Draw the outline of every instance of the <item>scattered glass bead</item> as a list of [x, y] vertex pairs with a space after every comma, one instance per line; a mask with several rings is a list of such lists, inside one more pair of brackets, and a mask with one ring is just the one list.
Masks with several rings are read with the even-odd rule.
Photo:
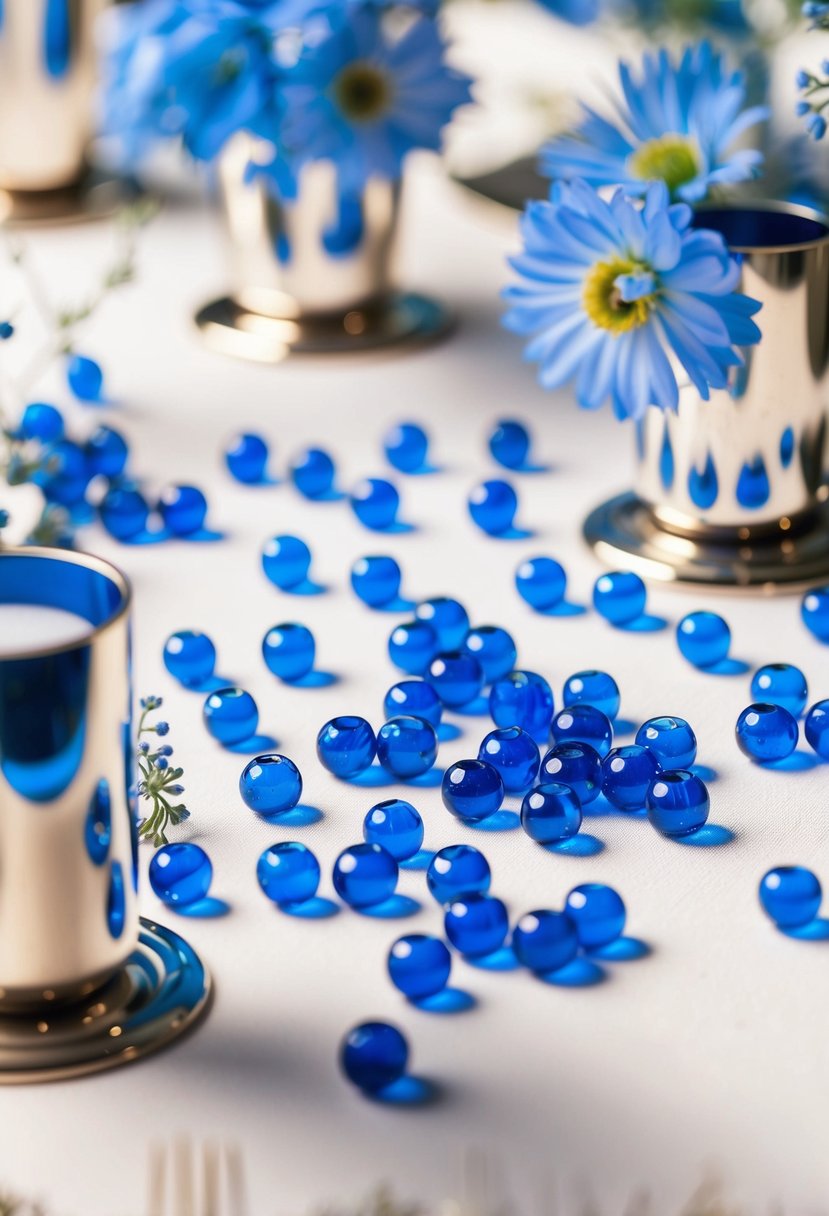
[[199, 631], [183, 630], [172, 633], [164, 645], [163, 660], [167, 671], [182, 684], [187, 687], [198, 687], [211, 677], [215, 671], [216, 653], [215, 647], [209, 636]]
[[333, 878], [334, 886], [338, 894], [347, 904], [356, 909], [371, 907], [383, 903], [394, 894], [398, 877], [398, 864], [390, 852], [381, 845], [374, 843], [359, 843], [342, 851], [334, 864]]
[[822, 759], [829, 760], [829, 699], [824, 699], [814, 704], [807, 713], [804, 725], [804, 733], [807, 741], [812, 748]]
[[558, 744], [550, 749], [542, 759], [539, 778], [542, 783], [547, 782], [569, 786], [575, 793], [582, 807], [594, 801], [601, 791], [602, 773], [602, 760], [598, 752], [588, 744], [580, 742]]
[[593, 603], [596, 611], [610, 623], [617, 626], [626, 625], [638, 620], [644, 614], [647, 595], [645, 585], [639, 576], [631, 572], [613, 572], [599, 576], [595, 583], [593, 593]]
[[799, 718], [806, 706], [808, 698], [808, 686], [806, 678], [802, 671], [793, 665], [785, 663], [771, 663], [763, 666], [756, 671], [751, 682], [751, 696], [754, 701], [775, 704], [787, 709], [795, 718]]
[[392, 663], [407, 674], [416, 675], [424, 674], [438, 651], [438, 641], [434, 630], [425, 622], [414, 620], [396, 626], [389, 635], [388, 650]]
[[506, 532], [512, 527], [518, 506], [517, 494], [509, 483], [499, 480], [488, 480], [475, 487], [469, 495], [468, 504], [469, 512], [474, 523], [489, 535], [498, 536]]
[[90, 474], [84, 451], [72, 440], [62, 439], [54, 444], [49, 453], [49, 468], [44, 477], [42, 488], [47, 501], [65, 506], [73, 506], [83, 501], [90, 478]]
[[564, 600], [567, 581], [566, 573], [560, 563], [549, 557], [542, 556], [522, 562], [516, 571], [515, 584], [519, 594], [526, 602], [536, 610], [543, 611], [556, 607]]
[[298, 803], [302, 793], [303, 783], [299, 769], [291, 759], [281, 754], [272, 753], [255, 757], [245, 767], [239, 779], [239, 790], [243, 801], [250, 809], [263, 816], [277, 815], [293, 809]]
[[69, 355], [66, 372], [68, 385], [73, 393], [81, 402], [97, 402], [101, 400], [103, 384], [103, 373], [99, 364], [93, 359], [80, 355]]
[[646, 721], [639, 729], [635, 737], [636, 744], [647, 748], [656, 758], [663, 769], [688, 769], [694, 764], [697, 753], [697, 740], [693, 730], [687, 721], [679, 717], [661, 716]]
[[336, 776], [345, 779], [356, 776], [366, 770], [371, 764], [376, 754], [376, 736], [370, 724], [362, 717], [346, 715], [334, 718], [324, 725], [318, 734], [316, 748], [318, 757], [323, 766]]
[[540, 758], [538, 746], [529, 734], [518, 727], [512, 726], [494, 729], [486, 735], [479, 748], [478, 759], [494, 766], [501, 775], [507, 793], [522, 793], [532, 785], [538, 773]]
[[234, 479], [243, 484], [256, 484], [264, 481], [269, 454], [268, 445], [261, 436], [249, 433], [241, 433], [233, 438], [225, 451], [225, 461], [228, 469]]
[[[106, 426], [101, 426], [96, 429], [85, 444], [84, 451], [89, 472], [94, 475], [98, 475], [113, 479], [122, 475], [126, 467], [129, 453], [128, 445], [121, 433], [114, 429]], [[64, 424], [59, 416], [61, 429]], [[40, 408], [53, 409], [49, 405]]]
[[444, 847], [435, 854], [427, 869], [427, 884], [431, 894], [439, 904], [444, 905], [460, 897], [488, 892], [491, 881], [491, 870], [486, 857], [477, 849], [470, 845], [461, 844]]
[[492, 719], [499, 726], [519, 726], [536, 739], [547, 739], [554, 710], [554, 696], [549, 683], [541, 676], [533, 672], [517, 670], [493, 681], [489, 696], [489, 708]]
[[400, 567], [394, 558], [386, 556], [369, 556], [360, 558], [354, 564], [351, 571], [351, 585], [358, 598], [371, 607], [382, 607], [394, 601], [398, 596], [402, 577]]
[[290, 467], [290, 476], [297, 490], [307, 499], [316, 500], [328, 495], [333, 489], [336, 472], [334, 461], [326, 451], [316, 448], [308, 448], [297, 455], [292, 461]]
[[64, 437], [64, 421], [61, 412], [51, 404], [38, 402], [27, 405], [23, 412], [19, 429], [21, 437], [25, 439], [37, 439], [44, 443], [55, 443]]
[[501, 807], [505, 791], [501, 775], [492, 765], [480, 760], [462, 760], [447, 768], [442, 779], [442, 799], [447, 809], [461, 820], [473, 823], [480, 822], [496, 813]]
[[814, 637], [823, 642], [829, 642], [829, 585], [808, 591], [802, 600], [801, 609], [802, 620]]
[[744, 709], [737, 720], [736, 729], [736, 739], [741, 751], [756, 762], [767, 763], [783, 760], [793, 753], [797, 745], [799, 734], [798, 722], [789, 711], [778, 705], [756, 702]]
[[812, 922], [816, 917], [820, 908], [822, 897], [821, 885], [815, 874], [807, 868], [795, 865], [775, 867], [765, 874], [759, 885], [759, 897], [763, 909], [778, 927], [785, 929], [799, 928]]
[[473, 655], [459, 651], [450, 651], [438, 655], [432, 660], [425, 674], [425, 678], [435, 691], [443, 704], [451, 708], [461, 708], [473, 702], [482, 691], [484, 684], [484, 671], [479, 661]]
[[262, 643], [262, 652], [265, 663], [272, 674], [285, 681], [291, 682], [301, 679], [313, 669], [316, 649], [314, 637], [310, 630], [304, 625], [293, 622], [284, 622], [273, 627], [266, 633]]
[[707, 788], [700, 778], [687, 770], [662, 771], [651, 784], [646, 797], [647, 814], [651, 824], [664, 835], [670, 837], [683, 837], [698, 830], [707, 822], [710, 806], [710, 801]]
[[389, 689], [384, 699], [384, 715], [387, 719], [402, 715], [418, 717], [428, 722], [437, 730], [441, 721], [443, 705], [431, 684], [421, 679], [399, 681]]
[[662, 769], [653, 752], [637, 744], [613, 748], [602, 761], [602, 791], [611, 805], [624, 812], [635, 812], [645, 809], [648, 788]]
[[565, 682], [563, 689], [563, 702], [565, 707], [580, 704], [590, 705], [599, 710], [612, 720], [618, 716], [621, 702], [619, 688], [614, 678], [606, 672], [595, 670], [584, 670], [571, 675]]
[[507, 937], [509, 926], [506, 907], [500, 899], [486, 894], [468, 894], [455, 900], [447, 907], [444, 918], [444, 924], [446, 935], [450, 942], [459, 952], [472, 958], [490, 955], [502, 947]]
[[580, 946], [589, 950], [603, 947], [617, 940], [624, 930], [626, 919], [626, 908], [621, 896], [611, 887], [602, 883], [592, 882], [578, 885], [570, 891], [565, 902], [565, 910], [575, 924]]
[[428, 721], [420, 717], [400, 715], [385, 722], [377, 733], [377, 756], [381, 765], [398, 778], [405, 780], [420, 776], [433, 767], [437, 756], [438, 744], [435, 729]]
[[727, 658], [731, 643], [731, 631], [729, 625], [720, 615], [707, 610], [690, 612], [680, 620], [676, 632], [677, 643], [682, 656], [694, 666], [703, 670], [715, 666]]
[[523, 915], [516, 925], [512, 937], [512, 947], [518, 961], [531, 970], [538, 973], [550, 973], [559, 970], [575, 958], [579, 943], [575, 924], [567, 913], [548, 910], [537, 910]]
[[390, 482], [377, 478], [368, 478], [360, 482], [351, 493], [350, 502], [353, 510], [359, 521], [368, 528], [374, 530], [385, 530], [395, 523], [400, 501], [398, 491]]
[[9, 320], [3, 320], [0, 324], [0, 341], [4, 341], [8, 340], [13, 336], [15, 331], [14, 326]]
[[531, 445], [531, 437], [526, 427], [520, 421], [506, 419], [499, 421], [489, 437], [488, 444], [491, 455], [497, 463], [512, 470], [519, 470], [526, 465]]
[[352, 1029], [344, 1039], [340, 1051], [340, 1066], [347, 1079], [360, 1089], [369, 1094], [377, 1093], [387, 1088], [404, 1076], [407, 1067], [409, 1050], [406, 1039], [396, 1027], [383, 1022], [366, 1022]]
[[446, 988], [451, 972], [451, 954], [444, 942], [436, 937], [424, 934], [409, 934], [398, 939], [393, 943], [388, 956], [387, 965], [390, 978], [395, 987], [410, 999], [417, 1001], [433, 996]]
[[175, 843], [162, 846], [156, 850], [149, 864], [149, 878], [152, 889], [158, 898], [171, 907], [187, 907], [205, 898], [212, 880], [213, 868], [207, 853], [198, 845], [191, 843]]
[[275, 904], [288, 907], [309, 901], [316, 895], [321, 875], [319, 862], [311, 850], [300, 842], [280, 842], [263, 851], [257, 863], [257, 879], [264, 894]]
[[446, 597], [437, 597], [418, 604], [414, 614], [416, 618], [429, 624], [436, 634], [441, 651], [454, 651], [461, 647], [468, 633], [470, 622], [465, 608], [457, 600]]
[[99, 511], [102, 524], [108, 533], [116, 539], [121, 541], [132, 540], [145, 531], [149, 514], [149, 506], [141, 493], [133, 488], [116, 486], [108, 490], [100, 504]]
[[378, 803], [367, 812], [363, 825], [363, 836], [367, 843], [380, 845], [388, 851], [397, 862], [412, 858], [420, 851], [424, 838], [424, 827], [422, 819], [415, 807], [405, 800], [393, 798]]
[[201, 490], [193, 486], [170, 486], [164, 490], [159, 500], [158, 509], [165, 525], [174, 536], [189, 536], [199, 531], [204, 525], [207, 513], [207, 500]]
[[611, 748], [613, 732], [611, 722], [605, 714], [591, 705], [583, 704], [575, 704], [561, 710], [553, 719], [551, 725], [551, 741], [554, 747], [564, 743], [579, 742], [589, 744], [603, 758]]
[[295, 536], [281, 535], [271, 538], [265, 545], [262, 552], [262, 567], [268, 579], [281, 590], [292, 590], [304, 582], [307, 577], [311, 561], [311, 553], [305, 542]]
[[245, 742], [254, 736], [258, 725], [258, 709], [252, 695], [238, 687], [226, 687], [211, 693], [205, 700], [203, 710], [204, 721], [209, 733], [222, 744], [231, 746]]
[[558, 843], [576, 835], [582, 824], [581, 803], [572, 787], [557, 782], [547, 782], [539, 785], [524, 796], [520, 813], [522, 829], [534, 840], [542, 844]]
[[401, 423], [391, 428], [384, 438], [383, 447], [387, 459], [394, 468], [404, 473], [417, 473], [426, 463], [428, 448], [428, 435], [419, 425], [412, 423]]
[[516, 646], [510, 634], [504, 629], [498, 626], [485, 625], [469, 629], [463, 644], [463, 650], [477, 659], [481, 665], [486, 683], [490, 683], [508, 674], [513, 669], [517, 655]]

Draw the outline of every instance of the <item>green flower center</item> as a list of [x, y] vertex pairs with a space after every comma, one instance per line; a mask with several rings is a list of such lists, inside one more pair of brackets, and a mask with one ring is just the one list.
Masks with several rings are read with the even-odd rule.
[[583, 304], [588, 317], [598, 327], [619, 336], [648, 323], [654, 295], [644, 295], [629, 302], [624, 301], [618, 282], [619, 278], [641, 272], [642, 268], [633, 259], [615, 258], [610, 261], [596, 263], [585, 278], [583, 293]]
[[681, 187], [698, 176], [701, 166], [698, 151], [693, 141], [689, 137], [676, 134], [666, 134], [642, 144], [629, 158], [629, 169], [633, 176], [644, 181], [664, 181], [672, 195]]
[[392, 94], [390, 81], [384, 73], [370, 62], [358, 61], [347, 66], [338, 76], [334, 85], [334, 92], [337, 104], [346, 118], [356, 122], [369, 122], [377, 119], [388, 109]]

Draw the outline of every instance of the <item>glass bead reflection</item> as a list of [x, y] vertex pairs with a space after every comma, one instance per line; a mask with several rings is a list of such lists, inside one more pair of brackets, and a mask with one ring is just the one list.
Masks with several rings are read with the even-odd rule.
[[460, 602], [448, 597], [437, 597], [418, 604], [415, 613], [416, 618], [427, 623], [436, 633], [441, 651], [454, 651], [461, 647], [469, 629], [469, 618], [466, 610]]
[[398, 877], [398, 865], [391, 853], [381, 845], [374, 843], [359, 843], [351, 846], [341, 852], [334, 865], [333, 876], [334, 887], [340, 897], [353, 908], [358, 909], [372, 907], [383, 903], [394, 894]]
[[257, 879], [262, 890], [269, 900], [278, 905], [290, 906], [305, 903], [316, 895], [321, 875], [319, 862], [311, 850], [299, 842], [280, 842], [267, 849], [261, 854], [257, 866]]
[[612, 743], [612, 726], [607, 716], [599, 710], [590, 705], [575, 704], [560, 711], [553, 719], [551, 725], [551, 742], [556, 746], [571, 742], [587, 743], [602, 757], [609, 751]]
[[205, 898], [212, 880], [212, 864], [206, 852], [198, 845], [191, 843], [177, 843], [161, 846], [154, 854], [150, 862], [149, 871], [150, 884], [156, 896], [169, 906], [187, 907]]
[[587, 670], [574, 673], [565, 682], [563, 689], [563, 705], [567, 707], [578, 704], [588, 704], [599, 710], [612, 720], [618, 716], [620, 705], [620, 691], [617, 683], [613, 677], [605, 672], [597, 670]]
[[239, 792], [246, 806], [263, 816], [275, 815], [289, 811], [297, 805], [302, 794], [303, 782], [298, 766], [289, 758], [276, 752], [255, 757], [245, 767], [239, 779]]
[[262, 654], [266, 665], [271, 673], [284, 681], [291, 682], [302, 678], [313, 669], [315, 657], [315, 641], [312, 633], [306, 626], [293, 622], [284, 622], [271, 628], [264, 637], [262, 644]]
[[489, 708], [492, 719], [499, 726], [518, 726], [525, 730], [535, 739], [547, 739], [554, 710], [554, 696], [549, 683], [541, 676], [533, 672], [517, 670], [501, 677], [492, 683], [489, 696]]
[[708, 611], [695, 611], [684, 616], [677, 626], [676, 637], [679, 650], [689, 663], [703, 670], [715, 666], [727, 658], [731, 643], [731, 630], [726, 621], [718, 614]]
[[359, 558], [354, 564], [351, 571], [351, 585], [358, 598], [371, 607], [382, 607], [397, 599], [402, 579], [400, 567], [393, 557], [378, 555]]
[[377, 733], [377, 756], [382, 766], [397, 777], [404, 780], [417, 777], [431, 769], [435, 762], [438, 747], [435, 729], [428, 721], [420, 717], [400, 715], [385, 722]]
[[145, 531], [149, 515], [149, 506], [143, 496], [139, 491], [128, 486], [122, 487], [116, 486], [108, 490], [99, 506], [100, 519], [107, 532], [116, 539], [122, 541], [133, 540]]
[[164, 646], [163, 659], [167, 671], [185, 687], [197, 687], [205, 682], [215, 673], [216, 652], [214, 644], [206, 634], [192, 630], [182, 630], [170, 635]]
[[764, 665], [755, 672], [751, 682], [751, 696], [754, 701], [779, 705], [786, 709], [797, 719], [802, 714], [808, 699], [808, 684], [802, 671], [793, 665], [786, 663], [774, 663]]
[[548, 910], [536, 910], [522, 916], [516, 925], [512, 937], [512, 947], [518, 961], [531, 970], [538, 973], [551, 973], [565, 966], [575, 958], [579, 943], [575, 924], [567, 913]]
[[495, 729], [485, 736], [479, 748], [478, 759], [487, 762], [497, 769], [501, 776], [506, 791], [510, 793], [521, 793], [531, 786], [538, 772], [540, 757], [538, 746], [528, 733], [516, 726]]
[[381, 802], [372, 807], [365, 816], [363, 827], [364, 838], [367, 843], [381, 845], [399, 862], [414, 857], [421, 849], [424, 837], [424, 827], [422, 819], [415, 807], [405, 800], [393, 798]]
[[517, 493], [509, 483], [499, 480], [488, 480], [473, 489], [468, 500], [469, 512], [473, 521], [481, 530], [490, 535], [499, 536], [506, 532], [512, 527], [518, 505]]
[[439, 904], [444, 905], [459, 897], [474, 894], [485, 894], [489, 889], [491, 881], [491, 870], [485, 855], [472, 846], [463, 844], [444, 847], [435, 854], [427, 869], [427, 884], [431, 894]]
[[602, 761], [602, 791], [611, 805], [624, 812], [636, 812], [644, 809], [649, 787], [660, 771], [660, 765], [654, 754], [645, 748], [635, 744], [613, 748]]
[[293, 590], [306, 580], [311, 562], [311, 553], [305, 542], [295, 536], [280, 535], [272, 538], [266, 543], [262, 552], [262, 565], [265, 575], [274, 585], [283, 590]]
[[158, 503], [158, 510], [167, 529], [175, 536], [190, 536], [202, 529], [206, 518], [208, 506], [205, 495], [197, 487], [185, 485], [174, 485], [166, 488], [162, 493]]
[[290, 469], [291, 480], [298, 491], [309, 500], [316, 500], [324, 497], [332, 492], [336, 473], [334, 461], [326, 451], [318, 448], [308, 448], [297, 454], [291, 462]]
[[421, 718], [429, 722], [437, 730], [441, 721], [443, 705], [432, 685], [422, 679], [412, 679], [398, 682], [389, 689], [384, 699], [384, 714], [387, 719], [402, 715], [408, 715]]
[[566, 785], [574, 791], [581, 806], [587, 805], [595, 800], [601, 792], [602, 774], [602, 760], [597, 751], [588, 744], [576, 742], [557, 745], [550, 749], [542, 759], [540, 771], [540, 781]]
[[516, 647], [513, 638], [506, 630], [499, 626], [483, 625], [469, 630], [463, 644], [463, 651], [477, 659], [483, 670], [486, 684], [506, 675], [513, 670], [517, 655]]
[[756, 702], [744, 709], [737, 720], [736, 729], [736, 739], [741, 751], [755, 761], [761, 763], [771, 763], [785, 759], [793, 753], [797, 745], [799, 734], [798, 722], [789, 711], [778, 705]]
[[649, 821], [662, 834], [669, 837], [683, 837], [696, 831], [707, 822], [710, 804], [707, 788], [700, 778], [686, 769], [660, 772], [652, 783], [645, 798]]
[[334, 718], [323, 726], [318, 734], [316, 748], [318, 758], [323, 766], [336, 776], [345, 779], [359, 775], [370, 766], [376, 755], [376, 736], [370, 724], [359, 716], [345, 715]]
[[390, 949], [387, 961], [388, 972], [394, 986], [411, 1000], [422, 1000], [445, 990], [451, 972], [451, 954], [444, 942], [436, 937], [424, 934], [410, 934], [397, 939]]
[[814, 873], [805, 867], [795, 865], [775, 867], [766, 873], [759, 884], [759, 896], [762, 907], [778, 927], [785, 929], [799, 928], [812, 922], [818, 914], [822, 898], [821, 884]]
[[426, 431], [416, 423], [406, 422], [393, 426], [386, 434], [383, 441], [384, 452], [390, 464], [399, 471], [405, 473], [416, 473], [426, 466], [429, 439]]
[[431, 662], [425, 674], [426, 679], [435, 691], [443, 704], [451, 708], [461, 708], [473, 702], [482, 691], [484, 684], [484, 673], [481, 664], [473, 655], [458, 651], [451, 651], [437, 655]]
[[367, 1022], [353, 1028], [344, 1038], [340, 1051], [340, 1066], [346, 1078], [358, 1088], [368, 1093], [378, 1093], [387, 1088], [404, 1076], [407, 1067], [409, 1050], [405, 1037], [397, 1028], [387, 1023], [377, 1022]]
[[414, 620], [397, 626], [391, 632], [388, 644], [388, 652], [393, 664], [401, 670], [410, 675], [423, 675], [438, 651], [438, 641], [434, 630], [425, 622]]
[[255, 734], [258, 723], [258, 710], [252, 695], [237, 687], [226, 687], [210, 694], [204, 702], [203, 713], [205, 724], [210, 734], [224, 745], [231, 746], [244, 743]]
[[829, 643], [829, 585], [809, 590], [803, 598], [801, 606], [801, 614], [803, 622], [816, 639], [822, 642]]
[[566, 572], [559, 562], [549, 557], [542, 556], [522, 562], [517, 569], [515, 577], [516, 588], [523, 599], [531, 606], [539, 611], [545, 611], [556, 607], [564, 600], [567, 581]]
[[235, 436], [229, 443], [225, 451], [225, 460], [227, 468], [235, 480], [243, 484], [255, 484], [264, 481], [269, 452], [267, 443], [261, 436], [249, 433], [243, 433]]
[[526, 794], [522, 803], [520, 815], [522, 828], [535, 841], [542, 844], [555, 844], [571, 838], [578, 833], [582, 823], [581, 805], [577, 795], [570, 786], [553, 782], [544, 782]]
[[526, 466], [531, 446], [531, 437], [523, 423], [513, 419], [506, 419], [498, 422], [489, 437], [488, 444], [491, 455], [497, 463], [512, 470], [519, 470]]
[[626, 908], [621, 896], [611, 887], [602, 883], [592, 882], [578, 885], [570, 891], [565, 902], [565, 910], [575, 924], [579, 943], [585, 950], [600, 948], [618, 939], [624, 930], [626, 919]]
[[386, 530], [395, 523], [400, 502], [399, 495], [394, 485], [384, 479], [368, 478], [358, 483], [350, 495], [350, 502], [355, 515], [364, 526], [373, 530]]
[[809, 710], [804, 723], [804, 733], [807, 741], [814, 751], [824, 760], [829, 760], [829, 699], [825, 699], [814, 704]]
[[505, 791], [501, 774], [491, 765], [481, 760], [462, 760], [446, 769], [442, 782], [442, 799], [447, 809], [461, 820], [473, 823], [483, 821], [497, 812], [502, 805]]
[[593, 593], [593, 603], [596, 611], [610, 623], [617, 626], [630, 624], [642, 617], [645, 610], [647, 595], [644, 582], [639, 576], [631, 572], [618, 571], [602, 575], [596, 580]]
[[444, 924], [446, 935], [450, 942], [459, 952], [472, 958], [488, 956], [502, 947], [507, 937], [509, 926], [506, 907], [500, 899], [486, 894], [470, 894], [456, 899], [447, 907], [444, 918]]
[[639, 729], [635, 737], [636, 744], [645, 747], [653, 754], [664, 769], [686, 769], [694, 764], [697, 753], [697, 740], [693, 730], [687, 721], [678, 717], [665, 716], [649, 719]]

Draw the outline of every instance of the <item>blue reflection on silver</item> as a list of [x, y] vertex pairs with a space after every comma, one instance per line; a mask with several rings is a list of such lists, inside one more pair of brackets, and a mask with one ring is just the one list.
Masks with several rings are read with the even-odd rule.
[[110, 880], [107, 903], [107, 923], [110, 935], [114, 939], [119, 939], [124, 931], [126, 912], [126, 900], [123, 870], [120, 862], [114, 861], [111, 866]]
[[704, 468], [701, 472], [694, 467], [690, 470], [688, 480], [688, 492], [691, 499], [696, 506], [703, 510], [709, 509], [716, 502], [719, 490], [717, 474], [711, 453], [709, 451]]
[[103, 865], [109, 855], [112, 833], [111, 799], [109, 785], [105, 779], [101, 779], [98, 783], [91, 799], [84, 828], [84, 835], [86, 847], [89, 857], [96, 866]]
[[736, 491], [736, 497], [739, 504], [746, 509], [757, 509], [765, 505], [770, 496], [770, 483], [765, 463], [761, 455], [757, 455], [750, 461], [744, 463], [739, 476]]
[[52, 78], [59, 79], [68, 73], [72, 54], [72, 32], [69, 8], [70, 0], [46, 0], [44, 19], [44, 59], [47, 71]]

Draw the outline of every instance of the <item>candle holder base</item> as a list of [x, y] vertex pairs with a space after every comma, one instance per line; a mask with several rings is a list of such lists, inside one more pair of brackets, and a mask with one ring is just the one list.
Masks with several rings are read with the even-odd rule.
[[108, 983], [77, 1004], [43, 1008], [35, 1014], [0, 1015], [0, 1084], [21, 1084], [69, 1079], [132, 1062], [164, 1047], [191, 1028], [207, 1010], [211, 989], [210, 977], [194, 950], [176, 933], [142, 917], [138, 946], [123, 968]]
[[140, 189], [135, 180], [106, 174], [98, 170], [88, 169], [78, 181], [66, 187], [49, 190], [12, 190], [0, 189], [0, 223], [8, 227], [56, 226], [103, 219], [111, 216], [124, 206], [138, 197]]

